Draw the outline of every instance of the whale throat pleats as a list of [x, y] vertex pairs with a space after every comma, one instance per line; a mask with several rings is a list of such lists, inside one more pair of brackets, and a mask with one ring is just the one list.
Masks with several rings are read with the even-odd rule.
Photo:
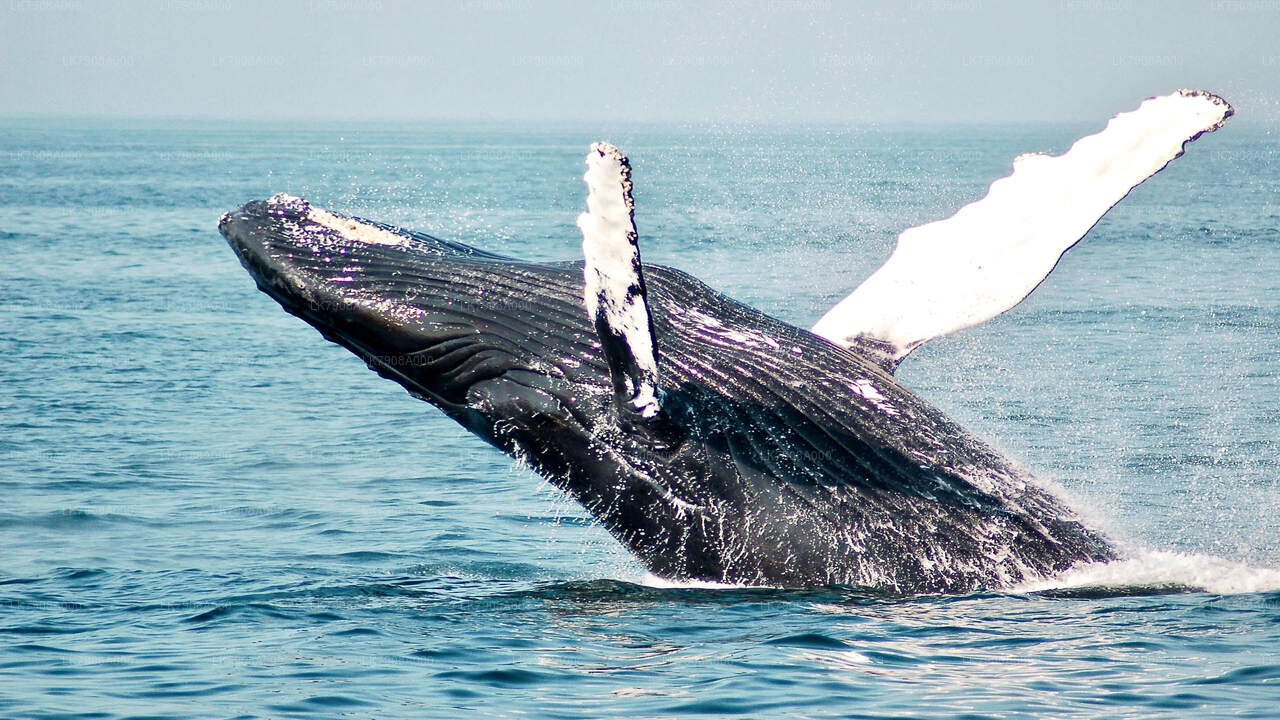
[[1014, 159], [1013, 173], [992, 183], [985, 197], [960, 209], [952, 217], [903, 231], [888, 261], [816, 323], [811, 332], [873, 359], [891, 372], [909, 352], [927, 340], [986, 321], [1015, 306], [1040, 284], [1068, 249], [1078, 242], [1107, 211], [1138, 185], [1181, 154], [1186, 143], [1220, 127], [1234, 111], [1225, 100], [1204, 91], [1180, 90], [1169, 95], [1147, 99], [1135, 110], [1114, 116], [1101, 132], [1079, 139], [1062, 155], [1027, 154]]

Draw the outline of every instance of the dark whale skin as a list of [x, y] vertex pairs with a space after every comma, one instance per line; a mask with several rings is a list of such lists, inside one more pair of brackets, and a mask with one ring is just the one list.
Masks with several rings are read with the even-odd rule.
[[306, 201], [279, 197], [246, 205], [222, 217], [220, 230], [261, 289], [292, 313], [493, 445], [528, 464], [582, 504], [653, 573], [668, 579], [786, 587], [846, 584], [905, 594], [966, 592], [1003, 587], [1053, 574], [1080, 563], [1116, 559], [1114, 546], [1020, 468], [906, 389], [874, 361], [732, 300], [681, 271], [655, 265], [644, 265], [665, 412], [646, 422], [618, 409], [600, 339], [584, 311], [582, 262], [527, 263], [399, 228], [338, 216], [340, 220], [384, 231], [399, 244], [369, 243], [314, 220]]

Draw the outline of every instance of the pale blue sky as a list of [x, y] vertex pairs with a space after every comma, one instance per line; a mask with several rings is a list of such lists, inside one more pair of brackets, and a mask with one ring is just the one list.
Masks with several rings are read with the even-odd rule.
[[645, 0], [603, 0], [593, 3], [480, 0], [410, 3], [387, 0], [309, 0], [282, 4], [207, 0], [168, 0], [113, 4], [82, 0], [0, 0], [0, 115], [26, 114], [296, 118], [705, 121], [730, 122], [878, 121], [1095, 120], [1135, 106], [1140, 98], [1190, 85], [1226, 96], [1240, 110], [1239, 120], [1273, 124], [1280, 116], [1280, 0], [994, 2], [990, 0], [901, 0], [893, 2], [787, 1], [716, 4]]

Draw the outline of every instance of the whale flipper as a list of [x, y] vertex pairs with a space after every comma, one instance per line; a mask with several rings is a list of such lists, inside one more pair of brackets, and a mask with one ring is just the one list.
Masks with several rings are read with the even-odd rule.
[[814, 325], [812, 332], [842, 346], [859, 351], [892, 371], [905, 356], [927, 340], [989, 320], [1018, 304], [1040, 284], [1070, 247], [1077, 243], [1109, 209], [1126, 196], [1130, 190], [1182, 154], [1184, 144], [1220, 127], [1234, 111], [1225, 100], [1204, 91], [1180, 90], [1169, 95], [1147, 99], [1135, 110], [1114, 116], [1101, 132], [1079, 139], [1062, 155], [1027, 154], [1014, 159], [1013, 173], [992, 183], [985, 197], [960, 209], [952, 217], [903, 231], [889, 260]]
[[586, 158], [587, 170], [583, 177], [588, 187], [588, 211], [579, 216], [577, 224], [583, 234], [584, 268], [584, 299], [588, 315], [597, 332], [608, 363], [618, 406], [637, 413], [644, 418], [654, 418], [659, 412], [657, 350], [648, 304], [635, 227], [629, 160], [615, 147], [606, 143], [593, 143]]

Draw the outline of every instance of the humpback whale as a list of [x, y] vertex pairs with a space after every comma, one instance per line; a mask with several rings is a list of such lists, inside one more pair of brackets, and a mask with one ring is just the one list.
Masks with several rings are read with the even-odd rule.
[[887, 263], [808, 331], [734, 301], [678, 269], [640, 262], [630, 162], [615, 146], [594, 143], [587, 154], [587, 210], [580, 217], [582, 261], [527, 262], [402, 228], [333, 212], [287, 194], [251, 202], [221, 217], [219, 229], [260, 288], [287, 310], [494, 446], [526, 463], [578, 501], [655, 575], [671, 579], [772, 586], [857, 585], [897, 593], [956, 593], [1043, 578], [1080, 563], [1115, 560], [1118, 548], [1052, 491], [894, 379], [893, 371], [913, 349], [932, 338], [984, 321], [1021, 302], [1110, 207], [1184, 151], [1184, 143], [1220, 126], [1233, 110], [1210, 93], [1184, 90], [1145, 101], [1059, 156], [1021, 155], [1009, 176], [993, 183], [986, 196], [944, 220], [904, 231]]

